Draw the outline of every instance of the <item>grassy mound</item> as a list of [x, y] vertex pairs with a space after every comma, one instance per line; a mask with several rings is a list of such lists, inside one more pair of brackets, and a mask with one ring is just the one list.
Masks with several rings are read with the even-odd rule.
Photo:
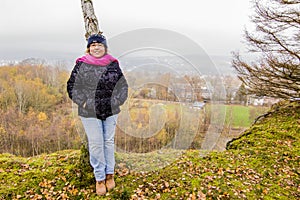
[[228, 143], [226, 152], [212, 152], [203, 157], [199, 151], [186, 151], [181, 157], [171, 164], [159, 170], [150, 172], [134, 172], [125, 165], [126, 161], [121, 155], [117, 155], [116, 183], [117, 187], [105, 197], [95, 197], [93, 175], [89, 166], [82, 164], [81, 151], [63, 151], [48, 155], [41, 155], [36, 157], [26, 158], [17, 157], [7, 154], [0, 155], [0, 176], [1, 180], [0, 193], [0, 199], [175, 199], [279, 199], [300, 199], [300, 171], [299, 167], [300, 157], [300, 102], [284, 102], [275, 106], [240, 137]]

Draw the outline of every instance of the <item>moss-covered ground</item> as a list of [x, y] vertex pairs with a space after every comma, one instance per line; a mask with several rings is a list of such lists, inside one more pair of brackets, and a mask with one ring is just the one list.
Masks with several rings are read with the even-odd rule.
[[8, 154], [0, 154], [0, 199], [169, 199], [251, 199], [300, 199], [300, 107], [300, 102], [293, 102], [283, 102], [274, 106], [265, 116], [261, 118], [242, 135], [227, 144], [227, 150], [222, 152], [211, 152], [204, 154], [196, 150], [183, 152], [176, 160], [160, 169], [145, 172], [138, 170], [134, 170], [134, 164], [138, 165], [138, 159], [129, 166], [125, 156], [121, 154], [116, 155], [117, 160], [116, 181], [117, 187], [104, 197], [96, 197], [92, 171], [88, 165], [83, 164], [85, 157], [83, 151], [75, 150], [63, 151], [51, 154], [27, 158], [18, 157]]

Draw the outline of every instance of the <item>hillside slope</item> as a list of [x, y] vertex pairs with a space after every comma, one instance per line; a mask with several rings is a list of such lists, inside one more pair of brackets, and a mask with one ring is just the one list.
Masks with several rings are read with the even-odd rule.
[[[138, 199], [241, 199], [300, 199], [300, 171], [299, 167], [300, 159], [300, 101], [297, 102], [286, 102], [275, 105], [269, 112], [242, 135], [227, 144], [227, 150], [222, 152], [211, 152], [202, 158], [199, 151], [187, 151], [180, 159], [160, 170], [147, 173], [131, 171], [121, 164], [117, 165], [116, 189], [105, 197], [95, 197], [94, 192], [93, 175], [89, 168], [85, 169], [80, 163], [80, 151], [63, 151], [48, 155], [26, 158], [17, 157], [7, 154], [0, 155], [0, 199], [7, 199]], [[122, 156], [118, 155], [118, 163], [124, 163]]]

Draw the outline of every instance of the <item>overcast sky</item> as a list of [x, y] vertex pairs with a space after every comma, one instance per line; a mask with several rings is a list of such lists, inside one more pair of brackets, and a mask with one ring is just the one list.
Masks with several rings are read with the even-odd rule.
[[[100, 28], [109, 39], [131, 31], [145, 28], [164, 29], [179, 33], [187, 37], [195, 42], [203, 48], [208, 55], [213, 55], [230, 56], [232, 51], [242, 51], [246, 48], [243, 42], [243, 30], [249, 26], [249, 17], [252, 12], [250, 0], [219, 0], [215, 1], [199, 0], [153, 0], [149, 1], [143, 0], [93, 0], [95, 12], [100, 24]], [[0, 11], [0, 22], [1, 26], [0, 33], [0, 60], [21, 60], [31, 57], [35, 58], [54, 59], [75, 59], [83, 53], [85, 49], [86, 43], [84, 36], [85, 32], [80, 0], [0, 0], [1, 4]]]

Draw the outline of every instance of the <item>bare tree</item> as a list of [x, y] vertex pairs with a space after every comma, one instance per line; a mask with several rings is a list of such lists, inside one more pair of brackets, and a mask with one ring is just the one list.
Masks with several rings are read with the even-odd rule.
[[94, 12], [94, 10], [92, 0], [81, 0], [81, 3], [84, 20], [86, 33], [85, 36], [87, 40], [89, 36], [93, 34], [102, 34], [103, 32], [99, 30], [99, 27], [97, 18]]
[[300, 18], [300, 0], [253, 0], [255, 13], [251, 18], [256, 27], [256, 32], [251, 33], [246, 30], [245, 33], [245, 38], [251, 54], [258, 55], [258, 60], [252, 63], [248, 63], [242, 60], [239, 53], [234, 53], [232, 62], [233, 66], [237, 71], [240, 79], [247, 87], [248, 94], [259, 96], [266, 96], [287, 99], [300, 97]]

